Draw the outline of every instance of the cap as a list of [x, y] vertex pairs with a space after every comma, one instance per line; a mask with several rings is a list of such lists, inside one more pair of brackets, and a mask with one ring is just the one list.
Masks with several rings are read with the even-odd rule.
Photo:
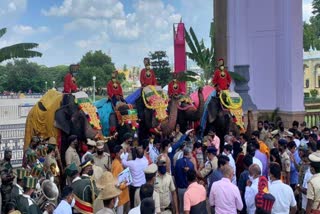
[[216, 155], [217, 151], [218, 150], [214, 147], [208, 147], [207, 149], [207, 153], [208, 153]]
[[85, 157], [85, 158], [84, 162], [89, 161], [93, 162], [94, 157], [93, 154], [87, 154]]
[[27, 160], [30, 162], [35, 162], [37, 158], [37, 154], [32, 150], [29, 150], [27, 153]]
[[278, 143], [280, 144], [278, 145], [287, 145], [288, 142], [284, 139], [279, 139]]
[[43, 170], [43, 168], [40, 164], [36, 164], [32, 169], [30, 174], [34, 177], [39, 177]]
[[166, 163], [166, 159], [162, 154], [158, 160], [157, 164], [159, 165], [160, 164], [165, 164]]
[[42, 157], [46, 156], [47, 150], [47, 148], [45, 146], [41, 145], [37, 147], [37, 152], [38, 156]]
[[144, 171], [145, 174], [153, 174], [157, 172], [158, 170], [158, 168], [156, 164], [153, 163], [149, 165]]
[[313, 153], [308, 156], [308, 157], [311, 162], [320, 163], [320, 153], [318, 154], [317, 152], [313, 152]]
[[57, 141], [55, 137], [50, 137], [48, 143], [48, 145], [57, 145]]
[[68, 137], [68, 142], [69, 144], [78, 138], [77, 137], [76, 135], [72, 135]]
[[83, 169], [88, 166], [92, 166], [93, 165], [91, 161], [92, 160], [88, 160], [88, 159], [80, 165], [81, 169]]
[[109, 184], [116, 185], [117, 183], [116, 179], [113, 176], [111, 172], [107, 171], [105, 172], [104, 172], [100, 178], [96, 181], [96, 187], [100, 189], [104, 189], [107, 184]]
[[24, 186], [27, 188], [35, 189], [36, 187], [37, 182], [39, 182], [36, 180], [38, 179], [30, 176], [27, 177], [25, 177], [23, 178]]
[[65, 172], [67, 176], [71, 177], [77, 173], [78, 173], [78, 169], [75, 163], [71, 163], [66, 169]]
[[96, 145], [97, 149], [103, 149], [104, 147], [104, 141], [97, 141]]
[[17, 171], [17, 179], [23, 179], [25, 177], [29, 176], [30, 172], [23, 168], [19, 168], [15, 171]]
[[98, 145], [97, 144], [94, 140], [88, 139], [87, 140], [87, 145], [94, 146]]
[[33, 136], [31, 140], [31, 142], [39, 143], [40, 142], [40, 138], [37, 136]]

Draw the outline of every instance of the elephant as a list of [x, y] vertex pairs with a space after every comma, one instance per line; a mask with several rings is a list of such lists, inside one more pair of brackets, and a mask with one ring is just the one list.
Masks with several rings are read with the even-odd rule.
[[[177, 119], [178, 107], [178, 99], [173, 97], [170, 101], [169, 109], [167, 109], [169, 100], [164, 93], [160, 87], [156, 86], [148, 86], [143, 88], [142, 95], [135, 101], [140, 121], [139, 122], [139, 141], [141, 141], [148, 138], [150, 133], [151, 132], [157, 135], [161, 135], [164, 137], [169, 136], [174, 129], [176, 124]], [[146, 97], [148, 93], [152, 96], [156, 95], [155, 101], [150, 101], [155, 103], [154, 105], [150, 104]], [[168, 112], [171, 114], [167, 115], [167, 113]]]
[[[199, 101], [198, 107], [193, 104], [189, 104], [193, 101], [189, 97], [183, 96], [183, 97], [179, 99], [179, 103], [182, 105], [178, 105], [177, 123], [180, 127], [180, 130], [183, 134], [188, 128], [188, 126], [190, 122], [196, 122], [200, 120], [202, 116], [204, 108], [204, 97], [202, 93], [202, 88], [199, 88], [197, 93]], [[180, 101], [187, 99], [187, 102], [182, 102]]]
[[69, 145], [67, 140], [70, 135], [77, 135], [78, 140], [81, 142], [86, 142], [87, 138], [94, 139], [103, 139], [101, 128], [99, 126], [100, 122], [97, 117], [97, 124], [89, 124], [88, 118], [91, 118], [92, 122], [97, 116], [95, 108], [93, 106], [93, 112], [89, 112], [85, 113], [85, 108], [80, 109], [83, 104], [76, 102], [83, 102], [90, 106], [91, 105], [88, 101], [88, 98], [83, 98], [75, 99], [74, 95], [70, 94], [63, 94], [54, 90], [49, 90], [37, 103], [30, 111], [27, 117], [25, 133], [25, 137], [24, 152], [28, 148], [32, 136], [36, 135], [46, 139], [50, 137], [54, 137], [59, 141], [62, 162], [65, 166], [65, 160], [64, 155]]
[[112, 106], [112, 102], [105, 98], [104, 98], [94, 103], [98, 110], [102, 126], [103, 134], [106, 136], [113, 134], [117, 131], [118, 135], [117, 140], [112, 142], [111, 144], [120, 144], [123, 142], [123, 138], [126, 133], [130, 133], [135, 136], [139, 126], [137, 112], [134, 105], [127, 104], [123, 102], [119, 102], [115, 107]]

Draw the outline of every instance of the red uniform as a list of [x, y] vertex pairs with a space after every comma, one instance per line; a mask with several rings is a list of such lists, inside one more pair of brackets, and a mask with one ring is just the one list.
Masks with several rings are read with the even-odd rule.
[[227, 70], [224, 70], [224, 75], [223, 75], [221, 70], [220, 69], [216, 69], [218, 70], [215, 70], [212, 81], [213, 85], [219, 90], [225, 90], [229, 89], [229, 87], [231, 83], [231, 77]]
[[179, 81], [173, 82], [175, 81], [171, 81], [168, 85], [168, 96], [171, 97], [173, 95], [185, 94], [182, 87], [181, 88], [181, 83]]
[[123, 93], [121, 85], [119, 81], [113, 82], [111, 79], [107, 84], [107, 93], [110, 98], [112, 98], [114, 96], [118, 95], [122, 97], [123, 95]]
[[157, 83], [154, 71], [151, 68], [148, 73], [148, 71], [145, 70], [147, 69], [142, 69], [140, 75], [140, 82], [142, 87], [144, 87], [148, 85], [157, 85]]
[[73, 75], [70, 73], [68, 73], [64, 78], [64, 93], [70, 93], [75, 92], [79, 89], [78, 88], [76, 84], [73, 80]]

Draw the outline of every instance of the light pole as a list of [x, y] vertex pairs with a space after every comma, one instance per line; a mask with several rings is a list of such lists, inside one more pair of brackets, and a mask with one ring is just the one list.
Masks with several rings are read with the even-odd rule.
[[45, 81], [45, 90], [47, 93], [47, 81]]
[[93, 83], [93, 102], [95, 102], [95, 84], [96, 76], [94, 76], [92, 77]]
[[55, 88], [55, 81], [53, 81], [53, 88]]

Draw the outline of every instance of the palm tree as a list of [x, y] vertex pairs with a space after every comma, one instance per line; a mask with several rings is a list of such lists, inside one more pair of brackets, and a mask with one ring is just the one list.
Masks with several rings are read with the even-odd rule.
[[[42, 55], [42, 53], [36, 51], [30, 50], [39, 46], [35, 43], [18, 43], [20, 44], [16, 44], [9, 46], [1, 48], [0, 49], [0, 63], [6, 60], [16, 58], [24, 58], [41, 57]], [[0, 28], [0, 38], [5, 34], [7, 30], [6, 28], [2, 28], [1, 30]]]
[[[210, 80], [215, 67], [215, 62], [214, 41], [214, 32], [213, 23], [211, 23], [210, 35], [211, 39], [211, 46], [212, 47], [208, 48], [205, 47], [203, 39], [199, 42], [199, 41], [192, 27], [189, 28], [190, 33], [186, 30], [185, 29], [186, 40], [191, 52], [187, 52], [187, 56], [192, 60], [196, 62], [199, 67], [203, 69], [204, 73], [204, 79], [206, 84], [208, 84], [209, 79]], [[246, 80], [240, 75], [236, 73], [228, 71], [234, 80], [242, 81]]]

